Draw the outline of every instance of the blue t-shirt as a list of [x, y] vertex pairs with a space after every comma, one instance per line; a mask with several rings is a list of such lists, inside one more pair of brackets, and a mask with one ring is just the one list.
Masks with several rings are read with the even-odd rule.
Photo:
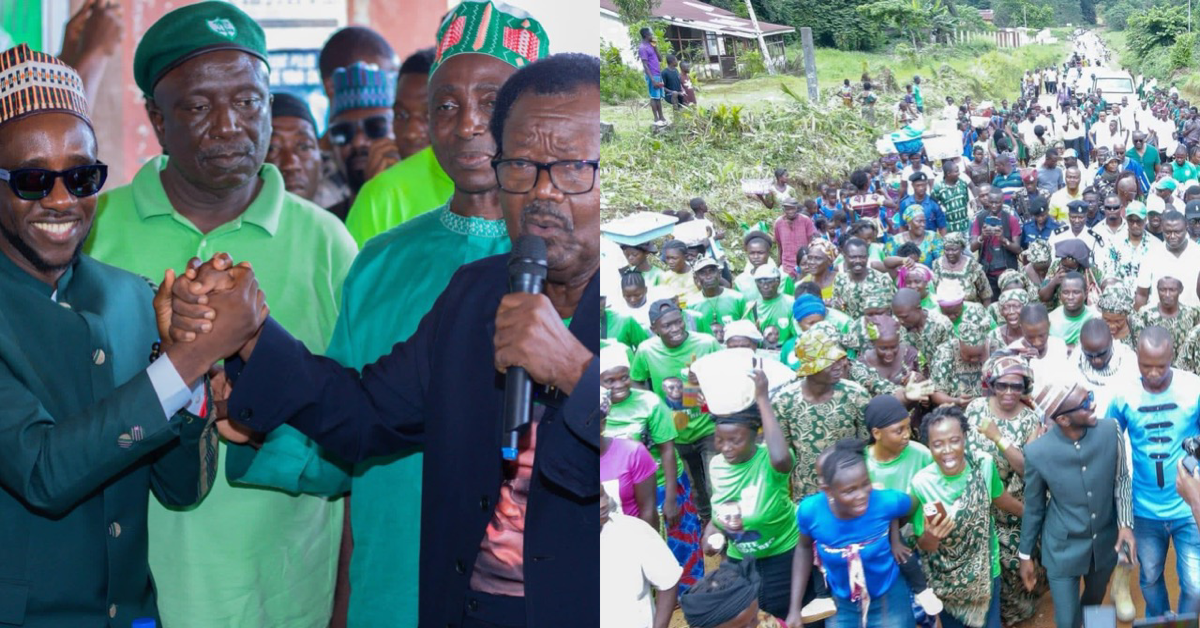
[[1200, 435], [1200, 376], [1173, 368], [1173, 378], [1166, 392], [1155, 394], [1147, 392], [1139, 379], [1125, 383], [1113, 397], [1106, 416], [1115, 418], [1130, 438], [1133, 465], [1132, 476], [1133, 512], [1136, 517], [1160, 520], [1192, 519], [1192, 511], [1176, 491], [1175, 474], [1179, 459], [1185, 454], [1181, 446], [1183, 439]]
[[852, 519], [839, 519], [832, 513], [825, 493], [817, 493], [802, 500], [797, 510], [797, 521], [800, 532], [815, 541], [822, 562], [825, 566], [828, 583], [834, 595], [841, 599], [850, 599], [848, 563], [842, 553], [828, 548], [844, 548], [853, 543], [872, 542], [859, 550], [869, 594], [873, 597], [881, 596], [890, 589], [899, 573], [898, 565], [892, 555], [887, 533], [890, 521], [907, 515], [912, 508], [912, 499], [906, 494], [892, 489], [872, 490], [866, 512], [862, 516]]
[[910, 194], [904, 197], [900, 202], [897, 210], [893, 217], [893, 222], [899, 228], [906, 227], [906, 222], [903, 217], [905, 210], [914, 204], [922, 206], [926, 219], [926, 230], [931, 231], [946, 229], [948, 225], [946, 216], [940, 205], [928, 195], [921, 201], [916, 200], [914, 195]]

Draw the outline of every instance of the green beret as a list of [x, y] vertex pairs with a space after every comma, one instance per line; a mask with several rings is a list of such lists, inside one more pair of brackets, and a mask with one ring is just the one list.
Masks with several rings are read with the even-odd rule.
[[182, 7], [164, 15], [146, 31], [136, 49], [133, 68], [134, 80], [147, 99], [152, 98], [154, 85], [169, 71], [197, 55], [220, 50], [240, 50], [268, 62], [264, 31], [253, 19], [236, 6], [222, 0], [209, 0]]

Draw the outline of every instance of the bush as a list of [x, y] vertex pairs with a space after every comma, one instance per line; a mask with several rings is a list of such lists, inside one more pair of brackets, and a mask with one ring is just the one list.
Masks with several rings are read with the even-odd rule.
[[738, 56], [739, 69], [738, 72], [739, 77], [744, 79], [751, 78], [766, 73], [766, 66], [761, 52], [754, 50], [744, 52]]
[[1191, 66], [1194, 57], [1193, 53], [1197, 39], [1196, 33], [1182, 33], [1177, 38], [1175, 42], [1170, 49], [1170, 62], [1173, 69], [1186, 68]]
[[1104, 25], [1111, 29], [1120, 31], [1126, 29], [1129, 18], [1141, 10], [1141, 6], [1135, 6], [1135, 4], [1129, 0], [1123, 0], [1109, 6], [1103, 10]]
[[604, 101], [609, 104], [616, 104], [645, 96], [646, 85], [644, 76], [639, 72], [628, 66], [623, 62], [619, 50], [611, 44], [602, 45], [601, 54], [601, 94]]

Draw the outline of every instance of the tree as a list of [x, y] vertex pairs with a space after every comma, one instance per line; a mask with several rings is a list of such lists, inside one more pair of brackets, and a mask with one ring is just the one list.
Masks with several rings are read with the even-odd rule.
[[794, 18], [789, 24], [798, 27], [805, 26], [813, 28], [814, 43], [819, 46], [829, 46], [844, 50], [871, 50], [881, 47], [886, 41], [882, 24], [858, 11], [859, 7], [865, 4], [864, 0], [824, 0], [820, 2], [812, 1], [798, 1], [793, 8]]
[[1180, 33], [1186, 32], [1187, 28], [1186, 10], [1182, 7], [1157, 6], [1139, 12], [1129, 17], [1127, 24], [1127, 46], [1138, 60], [1142, 61], [1158, 49], [1172, 46]]
[[939, 0], [933, 0], [928, 6], [921, 0], [877, 0], [857, 8], [861, 13], [869, 18], [878, 20], [893, 28], [897, 29], [909, 37], [914, 48], [919, 47], [918, 36], [934, 25], [934, 18], [945, 11]]
[[1044, 4], [1036, 4], [1027, 0], [995, 0], [992, 5], [995, 11], [994, 20], [997, 26], [1008, 27], [1019, 27], [1026, 26], [1037, 29], [1049, 27], [1055, 23], [1055, 7]]
[[1080, 7], [1081, 17], [1084, 23], [1093, 25], [1097, 23], [1096, 16], [1096, 9], [1094, 0], [1080, 0], [1079, 5]]
[[626, 25], [649, 20], [652, 15], [653, 10], [659, 6], [662, 0], [612, 0], [617, 7], [622, 20]]
[[1107, 6], [1103, 9], [1104, 24], [1109, 28], [1120, 31], [1127, 28], [1128, 19], [1133, 15], [1143, 9], [1129, 0], [1123, 0]]

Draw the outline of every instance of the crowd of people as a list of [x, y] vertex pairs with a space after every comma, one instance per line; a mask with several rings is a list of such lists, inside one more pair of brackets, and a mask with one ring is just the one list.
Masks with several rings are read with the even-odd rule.
[[[535, 15], [496, 0], [465, 0], [449, 9], [424, 49], [401, 61], [381, 32], [357, 25], [335, 31], [319, 53], [319, 72], [331, 105], [323, 131], [304, 100], [273, 92], [264, 27], [235, 5], [224, 1], [187, 2], [148, 25], [124, 74], [133, 76], [161, 154], [147, 161], [128, 182], [109, 182], [88, 99], [122, 36], [119, 4], [89, 0], [68, 25], [62, 59], [22, 44], [0, 53], [0, 402], [0, 520], [9, 540], [0, 547], [0, 624], [47, 628], [90, 626], [292, 627], [373, 626], [549, 627], [571, 614], [598, 617], [598, 398], [571, 392], [599, 385], [599, 59], [580, 53], [550, 54], [550, 36]], [[508, 294], [509, 249], [522, 240], [540, 244], [544, 294]], [[532, 420], [508, 430], [516, 442], [502, 450], [506, 370], [527, 372]]]
[[[1200, 418], [1200, 117], [1178, 91], [1128, 76], [1129, 94], [1104, 91], [1108, 52], [1093, 32], [1077, 31], [1062, 66], [1030, 70], [1011, 104], [948, 100], [936, 114], [915, 97], [901, 102], [906, 125], [947, 121], [962, 134], [962, 155], [932, 160], [919, 141], [894, 150], [803, 197], [783, 167], [752, 199], [781, 215], [739, 234], [709, 220], [706, 200], [693, 198], [666, 239], [608, 243], [614, 277], [603, 285], [600, 366], [602, 424], [602, 626], [666, 626], [677, 606], [692, 628], [826, 624], [840, 627], [960, 626], [998, 628], [1029, 620], [1049, 593], [1058, 628], [1080, 628], [1084, 606], [1101, 604], [1107, 594], [1123, 622], [1136, 615], [1129, 587], [1135, 571], [1148, 618], [1200, 607], [1200, 481], [1191, 472]], [[1163, 571], [1173, 551], [1180, 591], [1170, 595]], [[853, 107], [855, 89], [846, 80], [842, 102]], [[733, 249], [740, 249], [746, 265], [733, 268]]]

